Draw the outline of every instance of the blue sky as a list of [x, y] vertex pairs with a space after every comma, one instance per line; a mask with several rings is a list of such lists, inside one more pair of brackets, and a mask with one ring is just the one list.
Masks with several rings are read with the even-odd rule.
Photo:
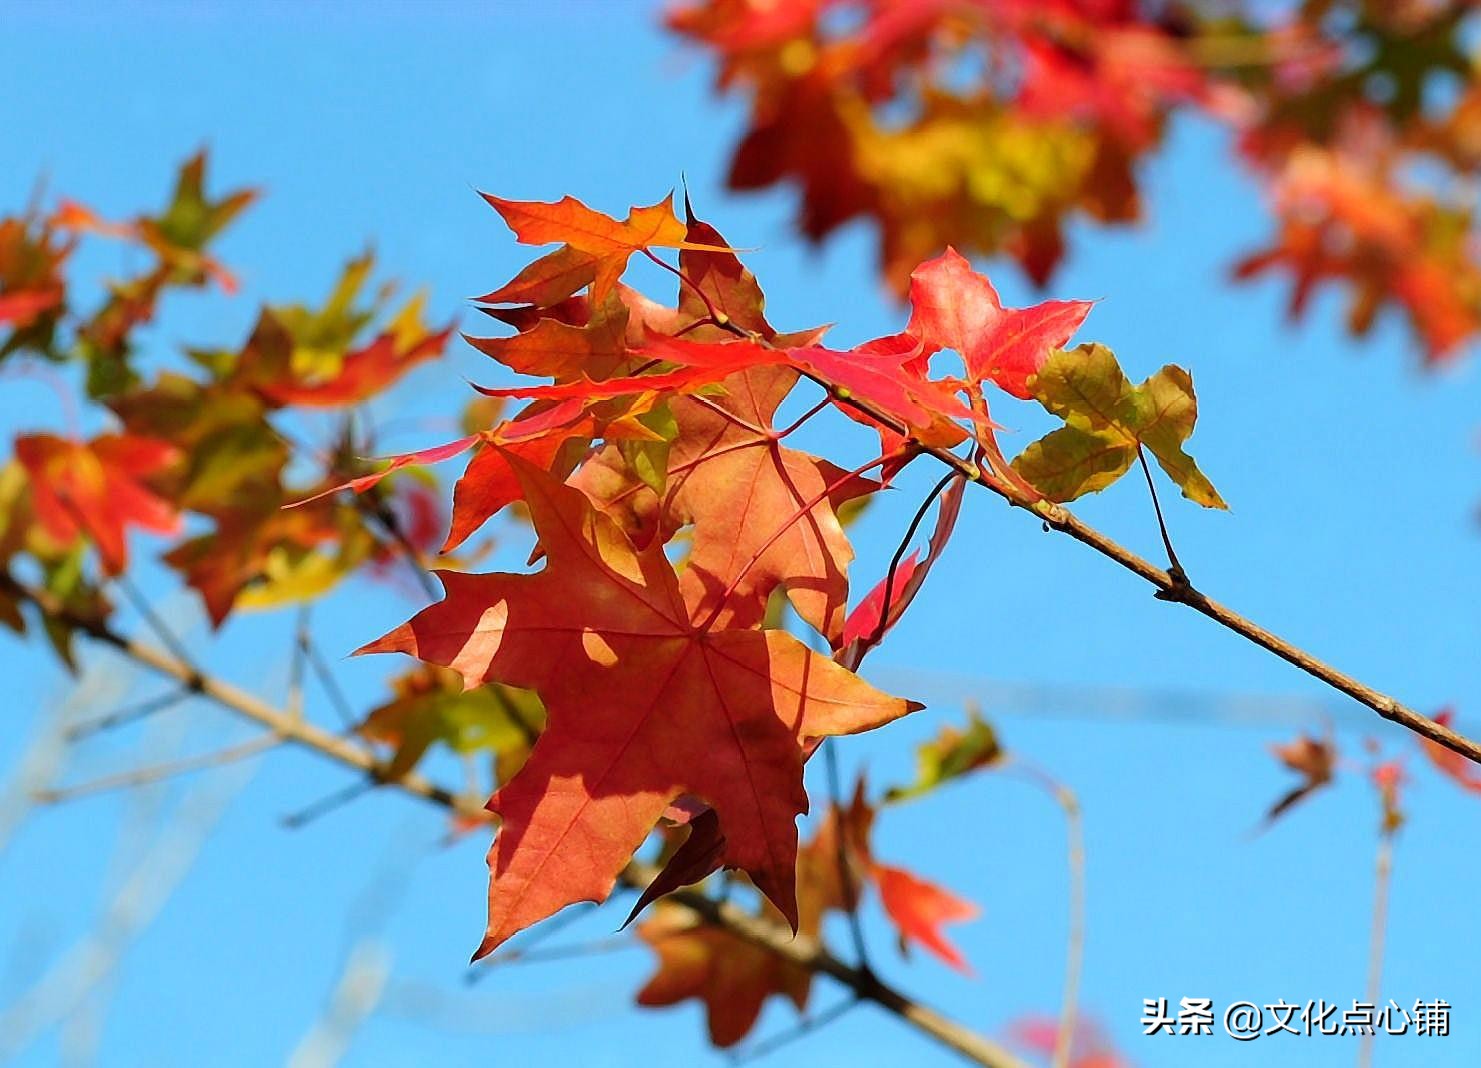
[[[750, 256], [780, 327], [835, 321], [840, 342], [891, 331], [904, 319], [873, 276], [873, 236], [853, 227], [817, 252], [789, 232], [787, 192], [741, 197], [723, 191], [726, 154], [744, 119], [739, 105], [712, 97], [705, 64], [659, 31], [649, 4], [546, 3], [401, 5], [115, 5], [86, 12], [0, 3], [0, 206], [23, 205], [37, 178], [115, 218], [160, 203], [178, 160], [205, 144], [217, 189], [257, 183], [267, 195], [220, 246], [253, 300], [317, 299], [347, 257], [372, 244], [386, 272], [431, 290], [431, 307], [450, 317], [529, 258], [473, 191], [542, 200], [570, 193], [614, 214], [661, 197], [685, 175], [698, 209]], [[976, 692], [1014, 750], [1077, 789], [1086, 813], [1090, 906], [1084, 1003], [1138, 1065], [1345, 1064], [1356, 1054], [1350, 1039], [1140, 1038], [1142, 997], [1348, 1002], [1364, 993], [1377, 811], [1356, 773], [1258, 838], [1250, 830], [1288, 781], [1265, 748], [1327, 712], [1354, 760], [1366, 735], [1411, 756], [1410, 822], [1398, 843], [1384, 993], [1402, 1003], [1443, 997], [1456, 1006], [1451, 1038], [1379, 1041], [1383, 1068], [1481, 1061], [1481, 919], [1476, 912], [1478, 802], [1428, 772], [1407, 738], [1278, 661], [1183, 609], [1155, 601], [1138, 581], [982, 494], [971, 494], [955, 541], [908, 618], [867, 666], [875, 680], [933, 696], [930, 709], [840, 752], [879, 784], [908, 776], [914, 744], [962, 718], [960, 697]], [[1192, 369], [1203, 409], [1193, 451], [1233, 508], [1214, 515], [1167, 496], [1179, 556], [1200, 588], [1425, 711], [1452, 702], [1474, 734], [1481, 726], [1476, 503], [1481, 496], [1476, 364], [1424, 375], [1409, 335], [1390, 318], [1361, 344], [1344, 336], [1340, 301], [1323, 299], [1299, 328], [1284, 323], [1282, 284], [1228, 285], [1228, 264], [1268, 234], [1256, 191], [1213, 130], [1187, 123], [1145, 175], [1152, 218], [1133, 231], [1081, 233], [1051, 295], [1101, 298], [1081, 336], [1109, 343], [1134, 378], [1174, 360]], [[652, 965], [641, 949], [563, 964], [508, 966], [467, 989], [461, 975], [483, 925], [483, 842], [440, 848], [441, 817], [397, 796], [372, 796], [292, 832], [279, 819], [349, 781], [308, 754], [271, 754], [223, 816], [179, 889], [103, 988], [99, 1064], [281, 1063], [321, 1012], [349, 944], [380, 937], [392, 959], [392, 994], [349, 1047], [344, 1064], [715, 1064], [697, 1008], [640, 1012], [630, 998]], [[928, 958], [899, 961], [877, 916], [869, 922], [874, 954], [888, 978], [984, 1032], [1057, 1006], [1064, 940], [1064, 828], [1051, 802], [1017, 780], [987, 775], [881, 817], [877, 852], [981, 903], [983, 916], [956, 935], [979, 977], [964, 980]], [[95, 922], [132, 801], [113, 795], [38, 811], [0, 854], [0, 1013]], [[418, 607], [395, 589], [359, 586], [337, 593], [315, 623], [339, 679], [360, 705], [378, 698], [391, 662], [338, 660]], [[772, 1064], [953, 1064], [946, 1054], [887, 1017], [864, 1009], [769, 1058]], [[404, 425], [396, 450], [437, 442], [468, 394], [462, 376], [490, 379], [486, 359], [460, 345], [453, 358], [419, 369], [379, 414]], [[40, 648], [0, 635], [0, 669], [11, 691], [0, 768], [14, 767], [31, 732], [55, 711], [71, 685]], [[211, 708], [181, 706], [150, 728], [93, 742], [70, 769], [77, 780], [130, 765], [142, 743], [200, 751], [245, 735]], [[272, 698], [284, 690], [289, 623], [244, 616], [206, 654], [213, 669]], [[240, 341], [252, 303], [187, 296], [170, 303], [152, 337], [162, 353], [185, 341]], [[1076, 511], [1120, 540], [1155, 557], [1156, 530], [1142, 490], [1131, 478]], [[860, 576], [878, 575], [926, 479], [924, 471], [860, 525]], [[0, 377], [0, 430], [57, 429], [63, 417], [42, 383]], [[31, 1044], [18, 1063], [55, 1064], [88, 1037], [80, 1022]], [[616, 911], [586, 917], [551, 943], [610, 935]], [[1011, 266], [987, 265], [1009, 304], [1035, 297]], [[193, 612], [154, 568], [145, 585], [182, 622]], [[772, 1007], [759, 1034], [786, 1030], [791, 1009]], [[117, 271], [120, 253], [103, 251], [84, 266]], [[825, 1009], [842, 995], [820, 980], [813, 1006]], [[183, 784], [162, 800], [202, 804]], [[130, 680], [103, 666], [104, 689]]]

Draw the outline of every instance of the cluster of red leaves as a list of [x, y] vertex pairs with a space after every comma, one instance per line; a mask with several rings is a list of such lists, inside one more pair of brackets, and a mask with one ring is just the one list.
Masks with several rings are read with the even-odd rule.
[[[949, 536], [961, 485], [945, 497], [928, 561], [902, 564], [848, 617], [847, 568], [853, 556], [839, 510], [878, 491], [873, 469], [891, 478], [923, 449], [970, 441], [991, 475], [1030, 502], [1040, 494], [999, 452], [984, 390], [1037, 398], [1075, 433], [1033, 445], [1056, 463], [1056, 498], [1065, 500], [1113, 480], [1143, 438], [1187, 493], [1197, 470], [1176, 445], [1191, 432], [1195, 408], [1182, 371], [1180, 404], [1145, 405], [1104, 350], [1061, 352], [1090, 309], [1087, 302], [1052, 302], [1029, 309], [1004, 309], [991, 285], [952, 250], [912, 272], [912, 313], [905, 331], [842, 352], [823, 346], [819, 329], [781, 335], [767, 322], [761, 288], [714, 228], [664, 201], [613, 220], [570, 198], [547, 205], [487, 197], [522, 243], [560, 245], [483, 299], [488, 314], [518, 332], [471, 343], [512, 371], [553, 381], [480, 391], [526, 402], [513, 416], [480, 433], [393, 460], [382, 472], [345, 484], [361, 493], [395, 470], [475, 450], [454, 492], [450, 548], [507, 505], [521, 501], [534, 527], [543, 568], [534, 574], [438, 572], [447, 596], [362, 652], [402, 652], [458, 672], [469, 689], [492, 683], [535, 691], [548, 722], [523, 768], [489, 801], [501, 824], [491, 851], [490, 923], [479, 956], [572, 902], [605, 899], [630, 857], [661, 822], [688, 825], [690, 835], [643, 901], [727, 867], [739, 869], [795, 928], [800, 922], [796, 818], [808, 810], [802, 764], [826, 737], [878, 728], [917, 706], [869, 687], [852, 669], [913, 596]], [[797, 426], [831, 405], [878, 432], [884, 452], [849, 471], [785, 443]], [[884, 899], [931, 943], [933, 924], [961, 910], [902, 873], [869, 866]], [[667, 267], [652, 248], [679, 249], [675, 306], [661, 306], [621, 282], [629, 258], [640, 253]], [[774, 623], [773, 596], [783, 596], [834, 653], [818, 654]], [[801, 418], [778, 430], [777, 414], [804, 377], [827, 391]], [[1034, 389], [1053, 361], [1052, 383], [1070, 380], [1089, 408]], [[964, 374], [933, 376], [933, 355], [955, 350]]]
[[[128, 533], [135, 529], [174, 539], [164, 559], [200, 592], [213, 621], [220, 624], [234, 608], [315, 597], [360, 565], [386, 560], [409, 544], [432, 548], [441, 536], [441, 506], [427, 488], [409, 480], [355, 503], [324, 499], [292, 512], [283, 507], [364, 468], [347, 436], [327, 451], [306, 483], [283, 430], [297, 411], [357, 405], [384, 390], [415, 364], [441, 354], [449, 332], [425, 328], [418, 299], [364, 338], [391, 293], [361, 299], [372, 265], [368, 256], [352, 262], [324, 307], [263, 307], [249, 336], [237, 350], [188, 349], [189, 366], [179, 371], [141, 349], [140, 333], [170, 291], [216, 284], [230, 296], [237, 286], [209, 246], [256, 196], [245, 190], [214, 199], [204, 192], [205, 157], [199, 154], [182, 166], [173, 196], [162, 212], [115, 224], [73, 201], [0, 220], [0, 356], [6, 370], [55, 380], [74, 371], [110, 425], [87, 438], [76, 425], [65, 435], [32, 432], [15, 439], [15, 462], [0, 470], [0, 569], [29, 568], [45, 587], [79, 613], [101, 618], [110, 610], [103, 588], [128, 566]], [[110, 281], [100, 302], [68, 285], [65, 269], [78, 242], [97, 237], [128, 243], [137, 272]], [[51, 622], [46, 628], [65, 658], [69, 653], [69, 631]], [[0, 619], [18, 628], [25, 622], [14, 604], [0, 604]], [[84, 566], [89, 550], [97, 551], [98, 574]]]
[[[1481, 252], [1463, 185], [1480, 155], [1481, 84], [1466, 51], [1478, 28], [1471, 0], [1422, 0], [1393, 4], [1359, 0], [1306, 0], [1298, 5], [1142, 3], [1137, 0], [699, 0], [676, 9], [669, 25], [715, 54], [721, 91], [750, 93], [750, 125], [734, 151], [729, 184], [741, 190], [792, 182], [801, 190], [800, 229], [816, 241], [855, 217], [879, 227], [882, 273], [900, 291], [915, 263], [945, 244], [1012, 257], [1041, 285], [1063, 256], [1065, 223], [1081, 216], [1106, 225], [1130, 222], [1141, 215], [1137, 165], [1161, 144], [1170, 116], [1190, 110], [1232, 128], [1240, 157], [1266, 181], [1280, 229], [1270, 247], [1239, 264], [1239, 277], [1279, 268], [1294, 278], [1293, 314], [1318, 282], [1342, 281], [1353, 293], [1350, 327], [1365, 332], [1382, 305], [1393, 301], [1408, 315], [1432, 360], [1446, 357], [1481, 330]], [[1416, 164], [1447, 177], [1438, 183], [1418, 180]]]
[[[574, 901], [605, 899], [632, 855], [657, 830], [676, 845], [640, 905], [724, 868], [738, 870], [762, 894], [762, 910], [815, 934], [829, 911], [853, 912], [871, 891], [906, 941], [966, 968], [940, 928], [975, 914], [975, 907], [904, 869], [875, 861], [869, 837], [875, 811], [861, 791], [799, 850], [797, 819], [809, 810], [803, 766], [828, 737], [877, 728], [920, 707], [877, 690], [855, 672], [907, 609], [952, 535], [966, 479], [943, 479], [910, 526], [907, 543], [939, 494], [927, 555], [900, 553], [850, 611], [848, 513], [926, 452], [951, 450], [1020, 503], [1071, 499], [1114, 482], [1145, 444], [1190, 499], [1223, 506], [1183, 448], [1197, 411], [1188, 373], [1171, 366], [1134, 387], [1102, 345], [1063, 350], [1091, 309], [1083, 300], [1005, 309], [989, 282], [951, 248], [910, 272], [911, 314], [904, 330], [843, 351], [826, 346], [821, 328], [782, 334], [767, 321], [761, 288], [717, 230], [666, 200], [614, 220], [568, 197], [554, 205], [487, 198], [524, 244], [559, 244], [479, 303], [513, 334], [468, 340], [508, 370], [546, 382], [481, 388], [459, 439], [366, 470], [347, 426], [320, 456], [292, 455], [295, 413], [360, 405], [442, 350], [449, 333], [424, 326], [420, 299], [382, 320], [388, 290], [363, 299], [371, 260], [353, 260], [323, 306], [264, 306], [240, 346], [187, 350], [183, 370], [143, 353], [138, 332], [173, 288], [235, 284], [207, 247], [252, 195], [207, 198], [200, 156], [188, 163], [164, 213], [115, 224], [74, 203], [0, 222], [0, 355], [37, 374], [47, 360], [79, 375], [110, 426], [92, 435], [25, 434], [0, 475], [0, 569], [37, 580], [77, 615], [104, 617], [134, 530], [172, 539], [162, 558], [196, 589], [218, 625], [235, 609], [314, 599], [350, 573], [431, 551], [445, 523], [423, 465], [471, 452], [454, 492], [444, 551], [459, 547], [499, 511], [516, 504], [536, 535], [532, 574], [437, 572], [447, 596], [363, 651], [403, 651], [423, 660], [358, 727], [363, 737], [390, 747], [387, 775], [408, 772], [433, 744], [493, 755], [498, 790], [488, 804], [501, 823], [490, 853], [489, 923], [480, 954]], [[666, 931], [663, 913], [642, 928], [666, 964], [643, 1000], [705, 997], [718, 1042], [741, 1037], [769, 992], [805, 997], [805, 976], [712, 930]], [[112, 283], [92, 310], [65, 284], [64, 267], [77, 242], [101, 235], [148, 251], [143, 272]], [[825, 410], [840, 413], [881, 443], [873, 458], [848, 468], [793, 447], [792, 433]], [[1032, 398], [1063, 424], [1008, 463], [988, 408]], [[909, 796], [996, 758], [979, 725], [944, 739]], [[676, 302], [660, 305], [622, 281], [635, 254], [678, 277]], [[821, 652], [783, 627], [783, 603], [816, 635]], [[17, 602], [0, 600], [0, 621], [23, 627]], [[46, 631], [66, 657], [70, 632], [50, 619]], [[805, 381], [822, 390], [806, 410], [794, 394]]]

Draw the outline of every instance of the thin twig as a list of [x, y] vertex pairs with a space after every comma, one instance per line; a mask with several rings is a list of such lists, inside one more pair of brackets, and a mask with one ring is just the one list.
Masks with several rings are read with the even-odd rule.
[[850, 843], [843, 809], [841, 779], [835, 745], [828, 744], [831, 739], [824, 739], [820, 746], [823, 750], [837, 840], [836, 863], [847, 909], [847, 917], [858, 965], [862, 971], [872, 972], [860, 914], [861, 894], [850, 853]]
[[735, 1054], [730, 1059], [732, 1064], [750, 1063], [768, 1056], [829, 1025], [860, 1005], [859, 998], [850, 998], [812, 1015], [803, 1017], [796, 1025], [767, 1039], [762, 1040]]
[[74, 724], [67, 731], [67, 740], [76, 741], [95, 733], [123, 726], [151, 716], [174, 706], [190, 696], [190, 690], [180, 688], [152, 697], [99, 717]]
[[277, 735], [269, 732], [235, 745], [211, 752], [104, 776], [76, 785], [36, 790], [33, 796], [38, 803], [53, 804], [120, 789], [133, 788], [208, 769], [219, 767], [251, 757], [277, 746], [283, 739]]
[[1066, 824], [1066, 854], [1068, 875], [1066, 957], [1061, 1006], [1050, 1068], [1069, 1068], [1072, 1062], [1073, 1042], [1077, 1026], [1079, 990], [1084, 961], [1086, 904], [1085, 857], [1083, 818], [1077, 796], [1070, 788], [1034, 765], [1015, 759], [1016, 768], [1053, 797], [1064, 813]]
[[[75, 944], [31, 989], [0, 1010], [0, 1061], [9, 1061], [32, 1042], [36, 1036], [67, 1017], [84, 998], [111, 974], [131, 944], [159, 913], [190, 869], [213, 827], [234, 795], [247, 783], [250, 765], [235, 765], [220, 783], [213, 781], [195, 788], [182, 800], [169, 824], [154, 838], [105, 907], [93, 932]], [[180, 672], [191, 671], [183, 664], [175, 665]]]
[[467, 986], [479, 982], [489, 968], [512, 953], [529, 951], [542, 942], [585, 918], [593, 908], [589, 903], [582, 903], [559, 912], [521, 935], [519, 944], [501, 950], [470, 965], [463, 977]]
[[424, 562], [422, 553], [412, 542], [402, 527], [400, 520], [385, 501], [379, 500], [372, 505], [368, 498], [357, 494], [353, 499], [356, 506], [364, 514], [376, 520], [397, 545], [409, 568], [413, 571], [422, 590], [430, 598], [438, 598], [442, 592]]
[[[1370, 939], [1370, 947], [1366, 1001], [1369, 1005], [1378, 1005], [1385, 950], [1388, 906], [1393, 862], [1393, 834], [1386, 829], [1381, 832], [1375, 874], [1375, 892]], [[1371, 1068], [1376, 1026], [1363, 1033], [1358, 1058], [1358, 1068]]]
[[192, 691], [280, 735], [287, 742], [302, 746], [373, 777], [379, 782], [397, 782], [407, 791], [457, 811], [459, 815], [477, 819], [488, 819], [482, 807], [459, 802], [452, 792], [432, 784], [414, 771], [396, 780], [389, 772], [389, 764], [358, 743], [294, 716], [214, 676], [198, 674], [194, 668], [167, 653], [114, 629], [107, 623], [73, 611], [48, 591], [31, 587], [0, 572], [0, 589], [32, 604], [43, 613], [114, 649], [157, 673], [189, 685]]
[[188, 665], [194, 665], [194, 660], [179, 637], [174, 632], [155, 612], [147, 600], [127, 576], [122, 573], [113, 579], [117, 585], [125, 594], [146, 624], [155, 635], [176, 658]]
[[[961, 1025], [868, 974], [838, 960], [816, 940], [804, 934], [793, 934], [789, 929], [730, 904], [714, 901], [696, 890], [688, 889], [672, 893], [665, 899], [687, 907], [705, 921], [717, 925], [795, 965], [832, 978], [852, 990], [855, 995], [901, 1018], [969, 1060], [997, 1068], [1027, 1068], [1022, 1061], [997, 1043]], [[658, 874], [656, 868], [634, 861], [624, 871], [623, 879], [644, 885]]]
[[345, 730], [352, 731], [358, 727], [358, 719], [329, 666], [311, 639], [305, 639], [304, 653]]
[[298, 830], [357, 799], [378, 785], [373, 778], [367, 778], [347, 785], [328, 794], [300, 809], [281, 818], [281, 824], [288, 829]]
[[365, 940], [355, 946], [347, 959], [324, 1011], [294, 1049], [287, 1062], [289, 1068], [331, 1068], [340, 1063], [354, 1035], [374, 1011], [385, 990], [391, 967], [391, 955], [379, 941]]
[[728, 315], [716, 309], [709, 295], [686, 275], [681, 268], [669, 264], [646, 247], [641, 250], [645, 257], [663, 269], [673, 274], [697, 296], [705, 307], [709, 320], [716, 326], [723, 329], [730, 329], [732, 324]]
[[304, 711], [303, 687], [306, 661], [309, 655], [311, 602], [303, 602], [299, 608], [295, 629], [292, 655], [290, 660], [286, 702], [286, 707], [290, 714], [301, 718]]
[[585, 942], [555, 946], [512, 949], [489, 958], [489, 964], [482, 970], [485, 974], [489, 969], [502, 965], [537, 963], [574, 959], [628, 950], [642, 947], [642, 943], [627, 935], [617, 935]]

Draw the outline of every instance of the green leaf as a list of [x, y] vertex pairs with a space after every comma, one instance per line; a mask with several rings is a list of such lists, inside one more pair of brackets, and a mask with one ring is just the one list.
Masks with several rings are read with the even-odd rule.
[[678, 436], [679, 428], [667, 405], [663, 404], [637, 417], [641, 424], [660, 436], [660, 440], [624, 440], [619, 443], [619, 450], [635, 475], [662, 498], [665, 489], [671, 443]]
[[1065, 426], [1028, 446], [1013, 463], [1014, 469], [1049, 499], [1062, 503], [1109, 486], [1135, 462], [1139, 445], [1150, 451], [1169, 478], [1180, 487], [1185, 497], [1205, 507], [1226, 509], [1224, 501], [1182, 446], [1194, 429], [1198, 406], [1189, 373], [1175, 365], [1167, 365], [1136, 387], [1123, 374], [1111, 350], [1099, 344], [1090, 344], [1052, 353], [1028, 386], [1043, 407], [1065, 420]]
[[205, 152], [201, 152], [187, 161], [180, 171], [173, 197], [163, 214], [152, 219], [141, 220], [141, 227], [148, 236], [169, 247], [198, 253], [246, 207], [257, 197], [254, 190], [240, 190], [214, 201], [207, 199], [204, 189]]
[[972, 708], [969, 713], [969, 721], [965, 732], [947, 726], [935, 739], [922, 745], [917, 752], [917, 774], [915, 782], [908, 786], [888, 789], [884, 800], [891, 803], [918, 797], [935, 789], [943, 784], [979, 768], [998, 763], [1004, 754], [994, 729], [982, 717], [978, 709]]
[[395, 699], [371, 711], [358, 730], [363, 736], [395, 748], [388, 774], [399, 775], [412, 769], [434, 743], [440, 743], [457, 753], [489, 752], [495, 757], [495, 777], [501, 784], [519, 770], [545, 723], [545, 709], [534, 692], [495, 683], [464, 690], [456, 673], [425, 664], [394, 680]]

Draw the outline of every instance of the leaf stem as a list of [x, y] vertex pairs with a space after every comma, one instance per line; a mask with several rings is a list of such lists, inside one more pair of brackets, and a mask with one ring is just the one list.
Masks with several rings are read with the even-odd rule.
[[897, 572], [906, 550], [916, 534], [929, 508], [951, 482], [961, 476], [955, 472], [948, 472], [936, 484], [917, 509], [891, 560], [886, 577], [879, 619], [873, 632], [860, 647], [852, 665], [855, 669], [870, 650], [881, 642], [890, 624], [890, 608]]
[[783, 439], [789, 436], [822, 411], [830, 406], [832, 402], [829, 398], [825, 397], [809, 409], [785, 428], [775, 433], [778, 440]]
[[1168, 574], [1176, 578], [1180, 576], [1186, 585], [1186, 575], [1173, 548], [1164, 518], [1156, 488], [1140, 442], [1137, 443], [1137, 457], [1145, 479], [1154, 508], [1160, 534], [1169, 562]]

